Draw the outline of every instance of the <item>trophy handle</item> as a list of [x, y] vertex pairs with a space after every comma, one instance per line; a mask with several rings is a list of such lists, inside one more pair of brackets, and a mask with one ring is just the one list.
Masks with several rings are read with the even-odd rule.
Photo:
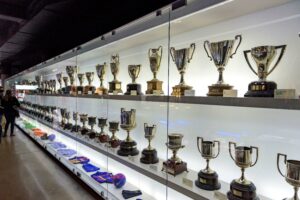
[[201, 149], [199, 145], [199, 140], [200, 140], [202, 144], [203, 140], [203, 138], [201, 137], [197, 137], [197, 144], [198, 150], [200, 153], [201, 155], [202, 153]]
[[192, 49], [192, 53], [188, 56], [190, 56], [188, 59], [188, 63], [192, 60], [195, 50], [196, 46], [195, 43], [193, 43], [190, 45], [190, 49]]
[[173, 47], [170, 48], [170, 53], [173, 61], [175, 62], [175, 48]]
[[239, 38], [239, 42], [234, 52], [234, 54], [233, 52], [230, 56], [230, 58], [234, 57], [232, 56], [235, 55], [242, 41], [242, 36], [240, 35], [236, 35], [235, 38], [235, 40], [238, 40]]
[[287, 155], [279, 153], [277, 155], [277, 167], [280, 174], [284, 177], [285, 177], [280, 168], [279, 163], [281, 155], [283, 158], [284, 156], [284, 162], [286, 165], [287, 159]]
[[258, 155], [259, 157], [258, 152], [259, 152], [258, 147], [254, 147], [252, 146], [250, 147], [252, 152], [253, 149], [257, 150], [256, 151], [256, 159], [254, 163], [250, 165], [252, 166], [250, 167], [252, 167], [256, 164], [258, 160]]
[[281, 60], [286, 48], [286, 45], [282, 45], [280, 46], [276, 46], [275, 49], [281, 49], [281, 51], [276, 63], [275, 63], [274, 67], [266, 74], [268, 75], [273, 72], [273, 71], [277, 66]]
[[248, 50], [244, 51], [244, 56], [249, 67], [254, 74], [258, 75], [256, 71], [254, 70], [249, 61], [248, 55], [251, 51], [252, 50]]
[[[158, 50], [160, 53], [160, 57], [162, 57], [163, 49], [164, 48], [160, 45], [158, 48]], [[160, 67], [161, 61], [162, 59], [160, 58], [159, 65]]]
[[217, 144], [218, 146], [218, 151], [217, 155], [216, 155], [212, 158], [217, 158], [220, 152], [220, 141], [214, 141], [214, 145]]
[[230, 156], [234, 162], [236, 162], [232, 155], [231, 150], [231, 146], [233, 145], [235, 149], [236, 147], [236, 143], [234, 142], [229, 142], [229, 152]]
[[203, 45], [206, 53], [207, 55], [210, 59], [211, 62], [212, 60], [212, 58], [209, 54], [206, 46], [210, 45], [209, 44], [209, 42], [207, 39], [204, 43], [204, 45]]

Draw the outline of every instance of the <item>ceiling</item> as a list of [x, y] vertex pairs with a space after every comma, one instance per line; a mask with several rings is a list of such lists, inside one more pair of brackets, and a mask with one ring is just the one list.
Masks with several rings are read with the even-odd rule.
[[132, 21], [177, 0], [147, 0], [149, 1], [133, 0], [128, 1], [120, 0], [108, 0], [110, 1], [97, 0], [0, 0], [0, 74], [12, 75], [24, 70], [34, 65], [42, 62], [112, 30]]

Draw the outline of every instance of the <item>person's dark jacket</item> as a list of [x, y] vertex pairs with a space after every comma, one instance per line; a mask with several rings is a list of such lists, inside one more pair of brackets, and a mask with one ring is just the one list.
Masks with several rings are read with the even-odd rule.
[[15, 117], [19, 115], [17, 108], [20, 107], [20, 104], [16, 97], [12, 96], [7, 99], [5, 98], [6, 97], [2, 98], [2, 103], [1, 101], [3, 108], [4, 106], [4, 114], [10, 116], [15, 116]]

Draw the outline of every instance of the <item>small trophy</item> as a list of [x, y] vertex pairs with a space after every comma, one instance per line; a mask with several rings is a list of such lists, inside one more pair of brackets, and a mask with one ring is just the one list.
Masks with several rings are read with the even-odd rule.
[[[203, 158], [206, 159], [207, 164], [205, 169], [201, 170], [198, 174], [198, 178], [195, 182], [196, 186], [197, 186], [202, 189], [211, 191], [220, 189], [221, 186], [218, 180], [218, 174], [213, 170], [209, 167], [209, 161], [212, 159], [217, 158], [220, 152], [220, 142], [218, 141], [204, 141], [202, 137], [197, 137], [197, 146], [200, 153]], [[217, 149], [217, 153], [216, 151], [215, 149]]]
[[104, 127], [107, 126], [107, 118], [98, 118], [98, 126], [101, 130], [99, 134], [99, 139], [100, 143], [107, 143], [109, 141], [109, 137], [104, 131]]
[[42, 78], [44, 78], [40, 75], [36, 75], [38, 76], [35, 76], [35, 80], [36, 80], [38, 86], [37, 91], [38, 95], [39, 94], [41, 93], [41, 89], [42, 85], [41, 86]]
[[137, 149], [137, 143], [133, 140], [131, 139], [130, 134], [130, 130], [134, 129], [136, 126], [136, 111], [135, 109], [131, 109], [131, 111], [125, 111], [125, 109], [123, 108], [121, 108], [121, 123], [120, 127], [124, 130], [127, 131], [127, 138], [123, 141], [120, 144], [120, 148], [117, 152], [118, 155], [123, 156], [134, 156], [139, 154], [139, 152]]
[[[223, 71], [224, 71], [229, 59], [233, 57], [236, 53], [241, 43], [242, 39], [241, 35], [236, 35], [234, 40], [226, 40], [218, 42], [210, 43], [207, 39], [204, 43], [204, 48], [208, 57], [212, 60], [213, 60], [216, 66], [219, 73], [219, 77], [217, 83], [212, 85], [208, 87], [209, 89], [208, 96], [223, 96], [223, 90], [230, 90], [234, 87], [230, 85], [225, 83], [223, 77]], [[239, 40], [239, 42], [234, 52], [235, 53], [232, 53], [233, 47], [236, 40]], [[208, 49], [210, 53], [210, 55], [209, 56]]]
[[56, 79], [55, 81], [54, 79], [50, 81], [51, 85], [51, 94], [55, 94], [56, 92]]
[[57, 75], [56, 73], [57, 82], [58, 80], [59, 86], [58, 93], [61, 94], [63, 93], [62, 88], [62, 81], [63, 83], [62, 73], [58, 73]]
[[86, 135], [89, 131], [87, 127], [86, 128], [86, 123], [88, 120], [88, 115], [86, 114], [81, 114], [79, 115], [80, 117], [80, 122], [83, 124], [80, 130], [80, 131], [82, 135]]
[[66, 112], [65, 113], [65, 117], [67, 121], [66, 125], [65, 123], [64, 129], [71, 130], [73, 125], [70, 123], [70, 117], [71, 119], [70, 112], [68, 111]]
[[77, 66], [66, 66], [66, 71], [69, 77], [70, 82], [70, 86], [68, 86], [69, 88], [65, 90], [70, 91], [70, 93], [68, 94], [74, 95], [78, 94], [77, 93], [76, 89], [78, 88], [74, 85], [75, 83], [74, 84], [75, 80], [75, 77], [77, 73]]
[[[277, 85], [275, 82], [266, 80], [268, 75], [273, 72], [273, 71], [277, 66], [281, 60], [286, 48], [286, 45], [283, 45], [279, 46], [263, 46], [255, 47], [250, 50], [248, 50], [244, 51], [244, 55], [247, 63], [250, 68], [258, 77], [258, 81], [251, 82], [248, 86], [248, 90], [246, 94], [243, 96], [248, 97], [274, 97], [274, 90], [277, 89]], [[257, 71], [253, 69], [249, 61], [248, 56], [249, 52], [251, 55], [257, 66]], [[279, 56], [276, 62], [272, 68], [270, 70], [270, 65], [275, 57], [276, 55], [277, 49], [281, 49], [280, 55]]]
[[[258, 158], [258, 149], [259, 148], [250, 146], [251, 147], [243, 146], [236, 146], [236, 143], [232, 142], [229, 142], [229, 152], [231, 157], [237, 166], [241, 168], [242, 176], [238, 179], [233, 180], [230, 185], [230, 190], [227, 194], [227, 198], [230, 200], [242, 199], [245, 200], [259, 200], [259, 199], [256, 193], [256, 188], [254, 184], [250, 181], [246, 179], [244, 173], [245, 173], [245, 169], [249, 167], [253, 167], [257, 162]], [[256, 157], [255, 162], [252, 162], [252, 156], [253, 150], [256, 150]], [[234, 146], [235, 152], [235, 157], [233, 157], [231, 149], [233, 145]]]
[[177, 155], [178, 150], [185, 147], [186, 146], [182, 145], [182, 141], [183, 135], [181, 134], [175, 133], [173, 134], [169, 134], [168, 137], [168, 143], [166, 143], [167, 147], [171, 150], [172, 150], [173, 156], [169, 159], [167, 161], [163, 162], [163, 166], [162, 171], [165, 171], [170, 174], [174, 176], [175, 176], [185, 171], [188, 172], [187, 167], [187, 163], [182, 161]]
[[[285, 198], [285, 200], [299, 200], [298, 193], [298, 192], [300, 185], [300, 161], [296, 160], [287, 160], [287, 155], [278, 153], [277, 158], [277, 167], [279, 172], [285, 179], [288, 183], [294, 187], [294, 196], [291, 198]], [[283, 174], [281, 170], [279, 165], [280, 157], [283, 157], [284, 159], [284, 163], [286, 166], [286, 175]]]
[[141, 65], [129, 65], [128, 67], [128, 71], [130, 78], [131, 76], [132, 82], [133, 83], [127, 84], [127, 90], [125, 94], [126, 95], [132, 95], [132, 93], [136, 93], [136, 95], [143, 95], [143, 93], [141, 91], [141, 85], [137, 83], [136, 82], [137, 77], [139, 76]]
[[65, 116], [66, 111], [67, 113], [67, 109], [63, 108], [60, 108], [61, 118], [61, 124], [60, 124], [62, 128], [64, 128], [66, 123]]
[[121, 141], [115, 136], [115, 133], [119, 130], [118, 126], [119, 128], [119, 122], [115, 121], [110, 121], [109, 124], [109, 130], [112, 134], [111, 138], [109, 140], [109, 147], [113, 148], [117, 148], [120, 144]]
[[92, 83], [94, 79], [94, 72], [86, 72], [85, 74], [88, 81], [88, 85], [86, 86], [85, 86], [84, 90], [84, 94], [87, 94], [85, 95], [90, 94], [88, 95], [94, 94], [96, 89], [95, 88], [92, 84]]
[[189, 48], [186, 48], [177, 50], [173, 47], [170, 48], [170, 52], [172, 59], [175, 63], [178, 70], [181, 76], [179, 84], [173, 87], [173, 91], [172, 91], [171, 95], [179, 97], [182, 96], [184, 96], [184, 91], [187, 90], [191, 90], [192, 88], [193, 87], [185, 84], [184, 76], [188, 63], [190, 63], [190, 62], [192, 58], [196, 47], [195, 43], [192, 43]]
[[63, 94], [70, 94], [70, 90], [67, 89], [71, 89], [69, 86], [69, 78], [67, 77], [63, 77], [63, 81], [65, 85], [65, 86], [66, 87], [62, 88]]
[[139, 161], [145, 164], [154, 164], [159, 162], [159, 160], [157, 156], [157, 152], [156, 149], [152, 148], [151, 144], [151, 140], [154, 138], [156, 131], [156, 125], [150, 126], [149, 127], [147, 123], [144, 124], [145, 138], [148, 139], [148, 147], [142, 150], [142, 156]]
[[148, 52], [148, 55], [150, 63], [150, 68], [152, 72], [154, 77], [153, 78], [151, 81], [147, 81], [147, 87], [146, 94], [154, 94], [155, 91], [155, 94], [164, 94], [162, 87], [163, 82], [158, 80], [157, 77], [157, 73], [160, 67], [162, 56], [162, 46], [160, 46], [156, 49], [154, 48], [150, 48]]
[[96, 71], [98, 76], [100, 80], [100, 87], [96, 89], [96, 92], [95, 93], [99, 95], [104, 95], [108, 94], [108, 92], [107, 88], [106, 88], [103, 86], [104, 76], [105, 75], [107, 66], [105, 62], [103, 65], [96, 65]]
[[120, 64], [119, 59], [119, 55], [117, 54], [111, 56], [111, 62], [110, 64], [111, 72], [113, 75], [114, 76], [113, 81], [109, 82], [109, 88], [108, 93], [112, 94], [113, 93], [119, 94], [120, 93], [122, 94], [123, 92], [121, 88], [121, 82], [117, 80], [117, 78], [116, 77], [119, 72], [119, 66]]
[[84, 91], [83, 83], [85, 79], [85, 74], [84, 73], [81, 73], [77, 74], [77, 75], [79, 82], [79, 86], [77, 86], [77, 94], [81, 95], [82, 93], [83, 95]]
[[54, 121], [55, 110], [58, 109], [54, 106], [50, 106], [51, 113], [50, 118], [50, 122], [53, 123]]
[[80, 127], [77, 122], [78, 122], [78, 118], [79, 118], [78, 112], [73, 112], [73, 120], [75, 123], [76, 124], [72, 126], [71, 132], [73, 132], [78, 133], [80, 129]]
[[96, 133], [94, 129], [94, 125], [96, 124], [96, 117], [90, 117], [92, 116], [88, 117], [88, 123], [91, 127], [90, 131], [86, 134], [88, 135], [90, 139], [92, 139], [96, 138]]

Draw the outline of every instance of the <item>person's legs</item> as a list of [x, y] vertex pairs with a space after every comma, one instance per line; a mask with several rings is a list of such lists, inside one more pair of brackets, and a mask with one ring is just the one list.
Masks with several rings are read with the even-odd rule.
[[14, 136], [14, 129], [15, 123], [15, 119], [14, 115], [11, 119], [10, 124], [11, 131], [10, 135], [13, 136]]
[[8, 115], [5, 115], [6, 121], [5, 127], [5, 131], [3, 137], [6, 137], [9, 125], [11, 123], [11, 119], [9, 118], [12, 118]]
[[0, 115], [0, 142], [1, 144], [2, 136], [2, 115]]

